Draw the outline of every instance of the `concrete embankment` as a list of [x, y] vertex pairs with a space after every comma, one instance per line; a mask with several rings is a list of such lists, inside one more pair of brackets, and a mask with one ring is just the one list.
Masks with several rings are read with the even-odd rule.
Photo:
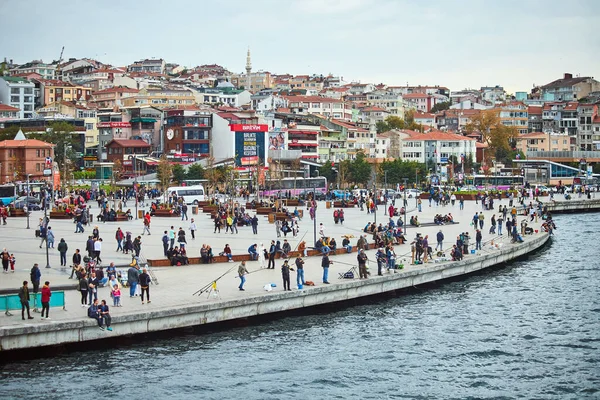
[[[526, 237], [526, 242], [519, 244], [507, 244], [500, 248], [493, 249], [489, 246], [477, 255], [470, 255], [460, 262], [447, 262], [427, 264], [418, 268], [410, 266], [396, 273], [364, 280], [355, 280], [324, 286], [310, 287], [298, 291], [288, 292], [266, 293], [242, 299], [158, 308], [113, 317], [114, 330], [110, 336], [134, 335], [229, 321], [339, 302], [375, 295], [467, 274], [510, 261], [539, 249], [548, 241], [549, 237], [545, 232]], [[93, 319], [80, 319], [69, 321], [62, 321], [50, 324], [0, 327], [0, 350], [7, 351], [57, 345], [65, 345], [105, 339], [108, 333], [100, 330]]]
[[547, 206], [549, 212], [554, 214], [559, 213], [571, 213], [596, 212], [600, 211], [600, 200], [582, 200], [574, 199], [569, 201], [562, 201], [558, 202], [548, 201], [543, 202], [544, 206]]

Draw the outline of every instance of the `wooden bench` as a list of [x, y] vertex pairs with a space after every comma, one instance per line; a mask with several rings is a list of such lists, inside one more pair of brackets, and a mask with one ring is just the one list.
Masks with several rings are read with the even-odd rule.
[[257, 207], [256, 210], [256, 214], [261, 215], [267, 215], [273, 213], [273, 209], [270, 207]]
[[202, 208], [202, 212], [205, 213], [214, 213], [218, 210], [218, 206], [213, 205], [209, 205], [207, 206], [203, 206]]
[[355, 206], [356, 205], [352, 202], [346, 202], [346, 205], [344, 206], [342, 206], [342, 202], [340, 201], [334, 201], [333, 206], [335, 208], [354, 208]]
[[50, 219], [61, 219], [68, 220], [66, 219], [71, 219], [74, 217], [71, 215], [67, 214], [64, 212], [51, 211], [49, 215]]
[[21, 209], [9, 208], [9, 216], [12, 217], [25, 217], [28, 215]]
[[171, 210], [162, 209], [158, 209], [154, 211], [154, 217], [176, 217], [174, 218], [180, 217], [174, 213], [171, 213]]
[[245, 207], [247, 210], [254, 209], [254, 207], [252, 203], [251, 202], [247, 202], [245, 205]]
[[284, 203], [286, 207], [296, 207], [300, 206], [300, 201], [297, 199], [290, 199], [288, 200], [284, 200], [283, 203]]

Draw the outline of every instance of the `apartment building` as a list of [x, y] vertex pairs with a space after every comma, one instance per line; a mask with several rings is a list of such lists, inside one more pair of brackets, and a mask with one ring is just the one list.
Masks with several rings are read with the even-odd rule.
[[317, 114], [336, 119], [346, 119], [350, 120], [352, 117], [352, 110], [343, 101], [335, 99], [316, 96], [282, 96], [288, 103], [288, 107], [293, 113], [302, 114]]
[[166, 62], [162, 59], [146, 59], [144, 60], [137, 61], [132, 64], [128, 66], [128, 72], [143, 73], [150, 73], [165, 74], [166, 66]]
[[546, 99], [551, 99], [555, 101], [564, 101], [568, 102], [581, 99], [587, 96], [592, 92], [600, 91], [600, 82], [590, 77], [575, 77], [570, 73], [565, 73], [563, 77], [541, 87], [541, 94]]
[[0, 78], [0, 103], [14, 108], [19, 109], [18, 118], [33, 118], [35, 106], [35, 85], [31, 82], [21, 77], [5, 76]]
[[513, 102], [506, 105], [496, 108], [499, 112], [500, 120], [503, 125], [507, 126], [511, 126], [516, 128], [519, 134], [524, 134], [528, 133], [528, 115], [527, 106], [520, 102]]
[[40, 75], [42, 79], [55, 79], [56, 75], [57, 64], [46, 64], [41, 61], [35, 60], [30, 62], [9, 70], [9, 75], [14, 76], [25, 75], [34, 73]]

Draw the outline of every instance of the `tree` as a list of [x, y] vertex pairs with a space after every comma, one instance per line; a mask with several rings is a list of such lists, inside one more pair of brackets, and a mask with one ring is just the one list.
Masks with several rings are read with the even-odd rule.
[[208, 193], [211, 193], [210, 189], [212, 189], [212, 193], [214, 193], [214, 189], [218, 182], [218, 172], [214, 165], [215, 159], [211, 156], [207, 158], [206, 169], [204, 173], [205, 178], [208, 180]]
[[500, 110], [490, 109], [492, 110], [484, 110], [472, 117], [470, 122], [467, 124], [465, 129], [467, 133], [479, 132], [482, 136], [482, 141], [488, 145], [488, 149], [485, 153], [484, 163], [488, 164], [492, 157], [499, 160], [506, 157], [506, 154], [512, 150], [510, 143], [514, 141], [517, 135], [517, 131], [515, 127], [503, 125], [500, 118]]
[[383, 121], [380, 121], [376, 122], [376, 131], [377, 133], [381, 133], [389, 131], [390, 129], [389, 125], [385, 122]]
[[349, 171], [352, 183], [353, 182], [356, 184], [366, 185], [371, 177], [371, 168], [370, 164], [366, 160], [366, 155], [361, 150], [357, 154], [355, 159], [351, 162]]
[[326, 162], [323, 166], [319, 167], [319, 174], [321, 177], [325, 177], [327, 179], [328, 183], [332, 183], [335, 182], [336, 177], [336, 173], [330, 162]]
[[441, 111], [446, 110], [450, 108], [451, 104], [450, 102], [441, 102], [436, 104], [431, 108], [430, 112], [432, 113], [436, 113]]
[[174, 164], [176, 165], [172, 165], [172, 172], [173, 180], [177, 182], [178, 184], [182, 184], [183, 182], [186, 178], [186, 172], [182, 166], [178, 164]]
[[427, 175], [427, 171], [424, 164], [413, 161], [409, 161], [397, 159], [390, 161], [385, 161], [380, 164], [378, 170], [378, 182], [381, 184], [385, 183], [386, 173], [387, 171], [387, 184], [389, 185], [404, 184], [404, 178], [408, 179], [407, 183], [416, 183], [415, 178], [418, 176], [420, 182], [424, 181]]
[[389, 129], [387, 130], [396, 129], [405, 129], [405, 121], [399, 117], [394, 115], [389, 115], [385, 120], [385, 122]]
[[186, 178], [191, 180], [192, 179], [197, 179], [195, 180], [204, 179], [205, 173], [205, 169], [199, 164], [193, 164], [189, 166], [189, 167], [186, 174]]
[[348, 182], [348, 177], [350, 173], [350, 171], [351, 161], [347, 159], [342, 161], [341, 161], [338, 166], [338, 177], [339, 187], [342, 188], [343, 184], [347, 184]]
[[163, 154], [161, 157], [157, 167], [157, 179], [159, 180], [161, 188], [165, 195], [165, 202], [166, 198], [167, 189], [170, 183], [172, 175], [172, 166], [168, 160], [166, 154]]

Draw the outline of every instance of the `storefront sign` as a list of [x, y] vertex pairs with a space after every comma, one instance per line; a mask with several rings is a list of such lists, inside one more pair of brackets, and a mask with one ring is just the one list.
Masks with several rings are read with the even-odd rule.
[[265, 158], [265, 141], [266, 131], [260, 132], [249, 132], [235, 131], [235, 153], [236, 165], [242, 165], [244, 159], [252, 158], [252, 162], [256, 163]]
[[236, 132], [267, 132], [268, 130], [268, 125], [264, 124], [231, 124], [230, 126], [230, 130]]
[[131, 123], [127, 122], [98, 122], [97, 125], [98, 128], [124, 128], [131, 127]]

